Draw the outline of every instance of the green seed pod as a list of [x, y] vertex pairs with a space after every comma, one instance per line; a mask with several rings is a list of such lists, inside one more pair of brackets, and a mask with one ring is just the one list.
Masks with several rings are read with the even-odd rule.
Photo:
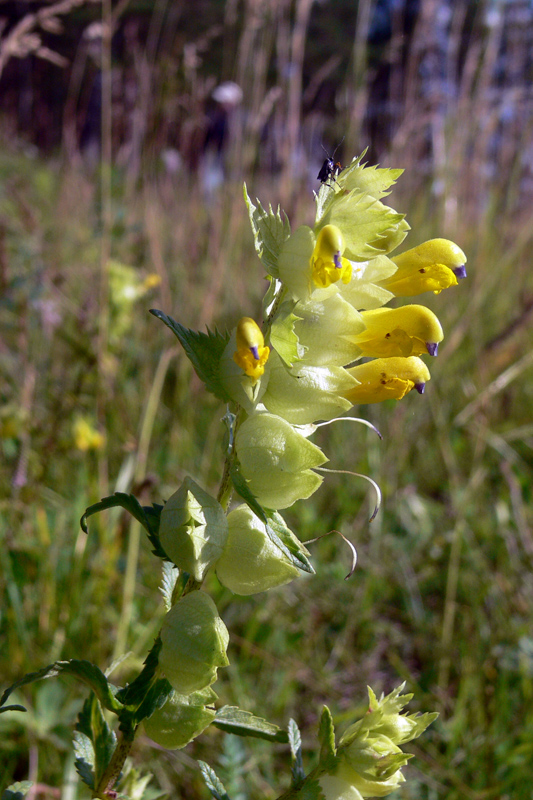
[[310, 469], [325, 463], [327, 459], [319, 448], [313, 444], [281, 417], [268, 413], [256, 413], [244, 421], [237, 431], [235, 444], [242, 471], [251, 491], [262, 506], [272, 509], [286, 508], [298, 500], [307, 498], [319, 488], [323, 478]]
[[299, 571], [272, 541], [267, 534], [264, 523], [245, 505], [241, 505], [228, 514], [229, 535], [223, 553], [216, 566], [216, 573], [221, 583], [235, 593], [241, 595], [255, 594], [284, 584], [296, 578]]
[[211, 685], [216, 680], [218, 667], [227, 666], [229, 662], [226, 653], [229, 637], [228, 630], [218, 614], [216, 606], [210, 597], [201, 591], [197, 590], [185, 595], [173, 606], [164, 619], [161, 631], [162, 646], [159, 658], [159, 664], [169, 682], [178, 693], [187, 695]]
[[206, 703], [213, 703], [217, 698], [216, 692], [209, 688], [187, 695], [180, 694], [173, 692], [162, 706], [144, 721], [144, 727], [148, 736], [159, 745], [168, 749], [179, 749], [183, 747], [199, 735], [213, 720], [216, 714], [215, 709], [206, 707]]
[[219, 503], [196, 484], [191, 478], [187, 477], [180, 488], [171, 497], [165, 505], [161, 513], [159, 537], [163, 548], [170, 559], [182, 570], [192, 575], [196, 581], [202, 581], [209, 567], [217, 561], [221, 554], [227, 538], [227, 521], [223, 510]]

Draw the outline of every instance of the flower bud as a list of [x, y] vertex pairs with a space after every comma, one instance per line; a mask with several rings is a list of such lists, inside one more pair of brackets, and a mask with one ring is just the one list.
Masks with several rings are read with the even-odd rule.
[[182, 597], [170, 610], [164, 619], [161, 631], [162, 648], [159, 657], [159, 664], [169, 682], [178, 693], [188, 695], [209, 686], [216, 680], [218, 667], [227, 666], [229, 662], [226, 653], [229, 637], [227, 629], [219, 615], [212, 599], [202, 591], [196, 590]]
[[463, 251], [454, 243], [448, 240], [439, 238], [428, 241], [397, 256], [392, 259], [397, 266], [397, 272], [380, 284], [398, 297], [418, 295], [426, 291], [432, 291], [437, 295], [444, 289], [457, 284], [458, 279], [466, 277], [466, 257]]
[[264, 340], [263, 335], [259, 327], [254, 320], [248, 317], [244, 317], [238, 322], [236, 333], [236, 344], [237, 348], [233, 356], [234, 361], [252, 380], [253, 386], [264, 373], [265, 367], [270, 351], [269, 347], [264, 345]]
[[343, 395], [354, 405], [382, 402], [387, 399], [401, 399], [415, 387], [420, 394], [424, 393], [425, 384], [430, 378], [429, 370], [421, 359], [415, 356], [407, 358], [396, 357], [376, 359], [348, 369], [349, 374], [360, 382], [355, 388], [351, 389]]
[[149, 717], [143, 721], [144, 727], [148, 736], [159, 745], [168, 749], [179, 749], [183, 747], [199, 735], [212, 722], [216, 715], [215, 709], [206, 707], [206, 703], [212, 703], [217, 699], [217, 695], [209, 686], [207, 688], [200, 691], [185, 695], [173, 691], [162, 707], [158, 709]]
[[281, 417], [268, 413], [256, 413], [245, 420], [237, 430], [235, 444], [242, 473], [248, 484], [251, 491], [262, 506], [271, 509], [286, 508], [298, 500], [307, 498], [319, 488], [322, 478], [310, 469], [325, 463], [327, 459], [319, 448], [310, 442]]
[[166, 503], [161, 513], [159, 535], [162, 547], [169, 558], [182, 570], [192, 575], [196, 581], [201, 582], [210, 566], [220, 557], [227, 538], [227, 520], [224, 511], [219, 503], [196, 484], [191, 478], [187, 477], [179, 488]]
[[217, 563], [216, 574], [221, 583], [235, 593], [241, 595], [255, 594], [287, 583], [298, 576], [298, 570], [287, 557], [271, 540], [266, 531], [264, 523], [245, 505], [241, 505], [228, 514], [229, 536], [222, 555]]
[[433, 312], [424, 306], [413, 304], [394, 309], [387, 308], [364, 311], [361, 316], [366, 326], [365, 330], [358, 334], [355, 340], [361, 351], [362, 355], [368, 357], [417, 356], [423, 354], [437, 355], [438, 344], [443, 338], [443, 332], [439, 321]]

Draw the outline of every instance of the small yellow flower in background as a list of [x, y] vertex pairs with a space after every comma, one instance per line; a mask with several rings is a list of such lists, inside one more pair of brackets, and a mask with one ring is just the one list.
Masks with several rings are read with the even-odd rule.
[[352, 273], [352, 267], [349, 261], [341, 256], [345, 248], [343, 235], [337, 226], [329, 224], [323, 227], [318, 234], [311, 261], [312, 278], [317, 287], [326, 288], [340, 279], [345, 284], [349, 283]]
[[425, 383], [430, 380], [430, 373], [424, 362], [416, 356], [405, 358], [399, 357], [379, 358], [348, 369], [347, 372], [361, 383], [348, 391], [343, 396], [354, 405], [376, 403], [389, 399], [401, 399], [415, 387], [420, 394], [424, 393]]
[[362, 356], [373, 357], [384, 357], [399, 356], [406, 357], [427, 354], [436, 357], [439, 343], [443, 338], [443, 332], [439, 320], [433, 312], [424, 306], [412, 304], [395, 309], [383, 308], [365, 311], [360, 314], [367, 328], [356, 336], [355, 343], [360, 347]]
[[147, 291], [161, 284], [161, 278], [158, 274], [154, 273], [149, 273], [151, 274], [147, 275], [143, 281], [142, 285], [145, 291]]
[[74, 420], [72, 431], [75, 445], [77, 449], [83, 452], [91, 450], [99, 450], [103, 447], [105, 440], [104, 435], [97, 430], [87, 418], [83, 417], [79, 417]]
[[237, 349], [233, 356], [234, 360], [253, 381], [255, 383], [264, 373], [264, 369], [270, 353], [270, 348], [264, 344], [264, 340], [263, 335], [259, 327], [254, 320], [248, 317], [242, 317], [237, 326], [236, 337]]
[[456, 244], [449, 240], [439, 238], [428, 241], [399, 255], [392, 258], [398, 269], [391, 277], [381, 282], [381, 286], [387, 289], [398, 297], [413, 296], [429, 291], [439, 294], [442, 290], [458, 284], [458, 279], [466, 278], [466, 257], [463, 251]]

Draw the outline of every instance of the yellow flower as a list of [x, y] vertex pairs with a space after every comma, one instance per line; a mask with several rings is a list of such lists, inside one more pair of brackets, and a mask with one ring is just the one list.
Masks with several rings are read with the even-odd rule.
[[324, 226], [319, 232], [311, 259], [311, 268], [313, 281], [318, 288], [326, 288], [341, 279], [344, 284], [349, 283], [352, 273], [352, 267], [349, 261], [341, 256], [345, 247], [343, 235], [337, 226], [329, 224]]
[[425, 384], [430, 378], [429, 370], [421, 359], [415, 356], [406, 358], [398, 357], [376, 359], [346, 370], [350, 375], [360, 382], [357, 386], [345, 392], [344, 397], [354, 404], [365, 404], [381, 402], [389, 398], [401, 399], [415, 387], [420, 394], [424, 393]]
[[269, 356], [270, 348], [264, 344], [264, 340], [263, 335], [259, 327], [254, 320], [248, 317], [242, 317], [237, 326], [236, 337], [237, 349], [233, 356], [234, 360], [253, 381], [254, 383], [263, 375], [265, 366]]
[[444, 289], [457, 284], [458, 279], [466, 277], [466, 257], [463, 251], [454, 243], [448, 240], [439, 238], [428, 241], [397, 256], [392, 259], [397, 267], [396, 273], [379, 284], [399, 297], [406, 296], [414, 296], [430, 290], [438, 294]]
[[395, 309], [384, 308], [364, 311], [360, 314], [367, 328], [353, 339], [361, 350], [361, 354], [368, 357], [415, 356], [428, 353], [433, 356], [437, 356], [438, 344], [443, 338], [443, 331], [438, 319], [432, 311], [424, 306], [412, 304]]
[[90, 450], [99, 450], [103, 447], [105, 439], [103, 435], [98, 431], [94, 427], [85, 417], [78, 417], [73, 424], [73, 432], [74, 442], [77, 449], [83, 452]]

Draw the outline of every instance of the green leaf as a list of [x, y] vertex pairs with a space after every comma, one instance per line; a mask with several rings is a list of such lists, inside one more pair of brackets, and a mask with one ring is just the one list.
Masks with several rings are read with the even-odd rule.
[[80, 731], [75, 731], [73, 736], [75, 760], [75, 767], [82, 781], [94, 791], [95, 785], [94, 767], [95, 759], [94, 749], [90, 737]]
[[242, 737], [246, 736], [263, 739], [274, 742], [287, 743], [289, 740], [287, 733], [278, 726], [239, 708], [235, 706], [225, 706], [218, 710], [215, 718], [212, 724], [228, 733], [231, 733]]
[[80, 777], [93, 789], [98, 786], [100, 780], [108, 766], [116, 746], [116, 736], [109, 726], [105, 719], [100, 705], [95, 695], [91, 695], [85, 702], [78, 718], [76, 730], [79, 734], [76, 738], [76, 757], [75, 765]]
[[350, 191], [356, 189], [364, 192], [379, 200], [391, 193], [390, 189], [404, 171], [403, 169], [396, 169], [380, 168], [377, 166], [368, 166], [361, 164], [359, 159], [355, 159], [343, 172], [339, 179], [339, 183], [343, 191]]
[[179, 569], [166, 560], [163, 564], [162, 577], [162, 581], [160, 589], [162, 594], [166, 610], [169, 611], [172, 605], [173, 592], [180, 574]]
[[20, 781], [22, 782], [17, 782], [7, 787], [2, 794], [1, 800], [22, 800], [33, 786], [33, 781]]
[[263, 208], [260, 202], [256, 197], [257, 207], [253, 204], [247, 192], [246, 184], [244, 184], [244, 197], [248, 210], [252, 229], [254, 237], [255, 249], [266, 269], [267, 273], [273, 277], [278, 277], [278, 257], [283, 243], [290, 235], [290, 224], [285, 214], [281, 218], [280, 207], [275, 213], [270, 204], [268, 211]]
[[87, 521], [89, 517], [103, 510], [111, 508], [120, 507], [129, 512], [144, 528], [153, 547], [153, 553], [160, 558], [169, 560], [160, 543], [158, 535], [160, 517], [163, 506], [161, 505], [142, 507], [138, 501], [134, 496], [119, 492], [116, 492], [114, 495], [103, 498], [98, 502], [88, 507], [82, 516], [80, 522], [80, 526], [85, 533], [88, 533], [88, 528]]
[[300, 731], [295, 721], [291, 718], [288, 725], [288, 734], [291, 753], [292, 771], [292, 786], [297, 787], [305, 778], [305, 774], [302, 757], [302, 744]]
[[161, 639], [158, 635], [144, 662], [144, 667], [134, 680], [118, 691], [116, 697], [125, 706], [136, 707], [142, 702], [147, 690], [155, 678], [159, 662], [159, 655], [162, 645]]
[[274, 319], [270, 333], [270, 342], [283, 361], [290, 367], [296, 362], [300, 360], [299, 348], [298, 347], [299, 340], [294, 328], [295, 323], [302, 318], [292, 313], [296, 302], [285, 302], [280, 307]]
[[324, 705], [320, 720], [318, 737], [321, 746], [319, 762], [321, 766], [327, 766], [336, 755], [335, 734], [334, 726], [332, 716], [328, 707]]
[[249, 488], [245, 478], [240, 471], [238, 462], [233, 461], [230, 467], [230, 477], [234, 488], [237, 493], [242, 498], [261, 521], [268, 527], [268, 519], [265, 511], [257, 501], [255, 497]]
[[146, 718], [151, 716], [156, 710], [162, 707], [173, 691], [171, 684], [164, 678], [160, 678], [153, 682], [147, 691], [142, 702], [134, 712], [125, 711], [120, 715], [121, 725], [126, 723], [126, 726], [134, 727]]
[[267, 531], [269, 537], [289, 558], [296, 568], [314, 575], [315, 571], [307, 557], [308, 551], [287, 526], [281, 515], [277, 512], [273, 512], [267, 511], [268, 518]]
[[24, 706], [17, 704], [12, 704], [14, 705], [4, 706], [0, 708], [0, 713], [11, 711], [27, 712], [27, 710]]
[[201, 772], [208, 789], [216, 800], [231, 800], [226, 791], [224, 786], [212, 768], [203, 761], [198, 761]]
[[103, 706], [114, 713], [118, 713], [121, 707], [114, 694], [115, 690], [98, 667], [87, 661], [74, 659], [69, 661], [59, 661], [33, 673], [28, 674], [5, 690], [0, 700], [0, 706], [4, 705], [10, 694], [17, 688], [42, 679], [62, 675], [71, 675], [86, 684], [97, 696]]
[[220, 360], [230, 337], [228, 333], [224, 334], [217, 331], [211, 332], [208, 328], [207, 333], [190, 330], [158, 310], [152, 308], [149, 312], [165, 323], [176, 336], [182, 345], [198, 376], [205, 384], [207, 389], [223, 402], [230, 402], [231, 398], [224, 388], [220, 378]]
[[334, 224], [342, 230], [345, 241], [344, 257], [357, 261], [365, 261], [387, 251], [388, 236], [392, 231], [396, 232], [404, 217], [365, 192], [356, 189], [341, 197], [336, 197], [334, 202], [330, 204], [320, 223], [320, 227], [327, 224]]
[[160, 637], [158, 636], [145, 660], [143, 669], [137, 677], [129, 684], [118, 692], [117, 696], [126, 707], [119, 715], [121, 730], [134, 728], [144, 719], [150, 716], [163, 705], [173, 690], [171, 684], [164, 678], [158, 676], [159, 655], [162, 645]]

